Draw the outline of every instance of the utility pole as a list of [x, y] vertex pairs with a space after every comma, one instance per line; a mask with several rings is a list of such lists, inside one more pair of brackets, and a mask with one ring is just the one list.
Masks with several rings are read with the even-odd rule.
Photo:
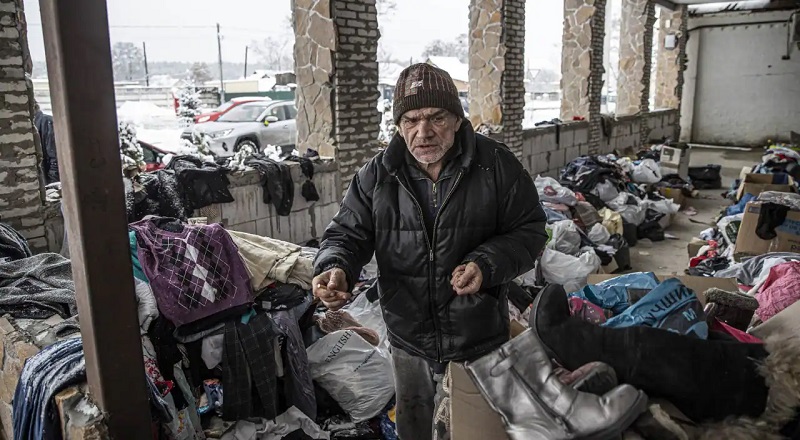
[[219, 92], [220, 96], [220, 104], [226, 102], [225, 95], [224, 84], [223, 67], [222, 54], [221, 41], [222, 37], [220, 31], [220, 25], [218, 22], [216, 25], [217, 32], [218, 50], [218, 56], [220, 79], [220, 88]]
[[146, 86], [150, 87], [149, 86], [149, 73], [147, 56], [146, 43], [142, 41], [144, 60], [144, 64], [145, 74]]
[[245, 49], [244, 65], [244, 69], [243, 78], [246, 78], [248, 74], [248, 68], [247, 70], [248, 60], [248, 54], [249, 46], [246, 46]]

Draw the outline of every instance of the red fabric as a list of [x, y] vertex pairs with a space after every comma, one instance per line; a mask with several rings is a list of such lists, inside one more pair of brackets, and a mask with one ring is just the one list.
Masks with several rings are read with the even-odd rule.
[[740, 342], [747, 343], [763, 343], [760, 339], [754, 336], [742, 331], [714, 318], [710, 326], [710, 330], [722, 332], [729, 335], [733, 337]]
[[701, 256], [694, 257], [690, 259], [689, 267], [691, 268], [696, 267], [699, 263], [708, 258], [710, 258], [706, 255], [699, 255]]
[[756, 297], [759, 303], [759, 307], [755, 313], [764, 323], [775, 315], [800, 299], [800, 261], [791, 261], [772, 267], [766, 280], [757, 294]]

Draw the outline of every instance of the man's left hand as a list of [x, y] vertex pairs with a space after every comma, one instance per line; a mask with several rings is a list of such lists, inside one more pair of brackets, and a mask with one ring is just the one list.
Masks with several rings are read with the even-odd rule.
[[453, 271], [452, 276], [451, 283], [457, 295], [468, 295], [478, 293], [483, 281], [483, 275], [478, 265], [472, 262], [465, 265], [460, 265]]

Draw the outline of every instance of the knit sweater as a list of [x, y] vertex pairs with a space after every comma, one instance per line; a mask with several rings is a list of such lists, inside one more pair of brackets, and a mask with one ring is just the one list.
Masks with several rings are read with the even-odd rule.
[[235, 245], [227, 232], [221, 225], [183, 225], [181, 231], [174, 232], [159, 228], [155, 219], [147, 219], [129, 225], [130, 229], [136, 232], [138, 257], [144, 272], [149, 281], [159, 309], [164, 316], [177, 326], [191, 323], [229, 309], [251, 303], [253, 299], [253, 293], [248, 273]]

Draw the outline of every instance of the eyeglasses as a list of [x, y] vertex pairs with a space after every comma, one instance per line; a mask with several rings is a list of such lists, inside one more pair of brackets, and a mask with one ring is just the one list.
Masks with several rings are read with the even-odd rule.
[[445, 113], [439, 113], [426, 117], [421, 117], [415, 118], [403, 116], [400, 122], [401, 126], [406, 129], [410, 129], [416, 127], [419, 123], [423, 121], [427, 121], [434, 126], [439, 127], [445, 127], [450, 119], [449, 115]]

